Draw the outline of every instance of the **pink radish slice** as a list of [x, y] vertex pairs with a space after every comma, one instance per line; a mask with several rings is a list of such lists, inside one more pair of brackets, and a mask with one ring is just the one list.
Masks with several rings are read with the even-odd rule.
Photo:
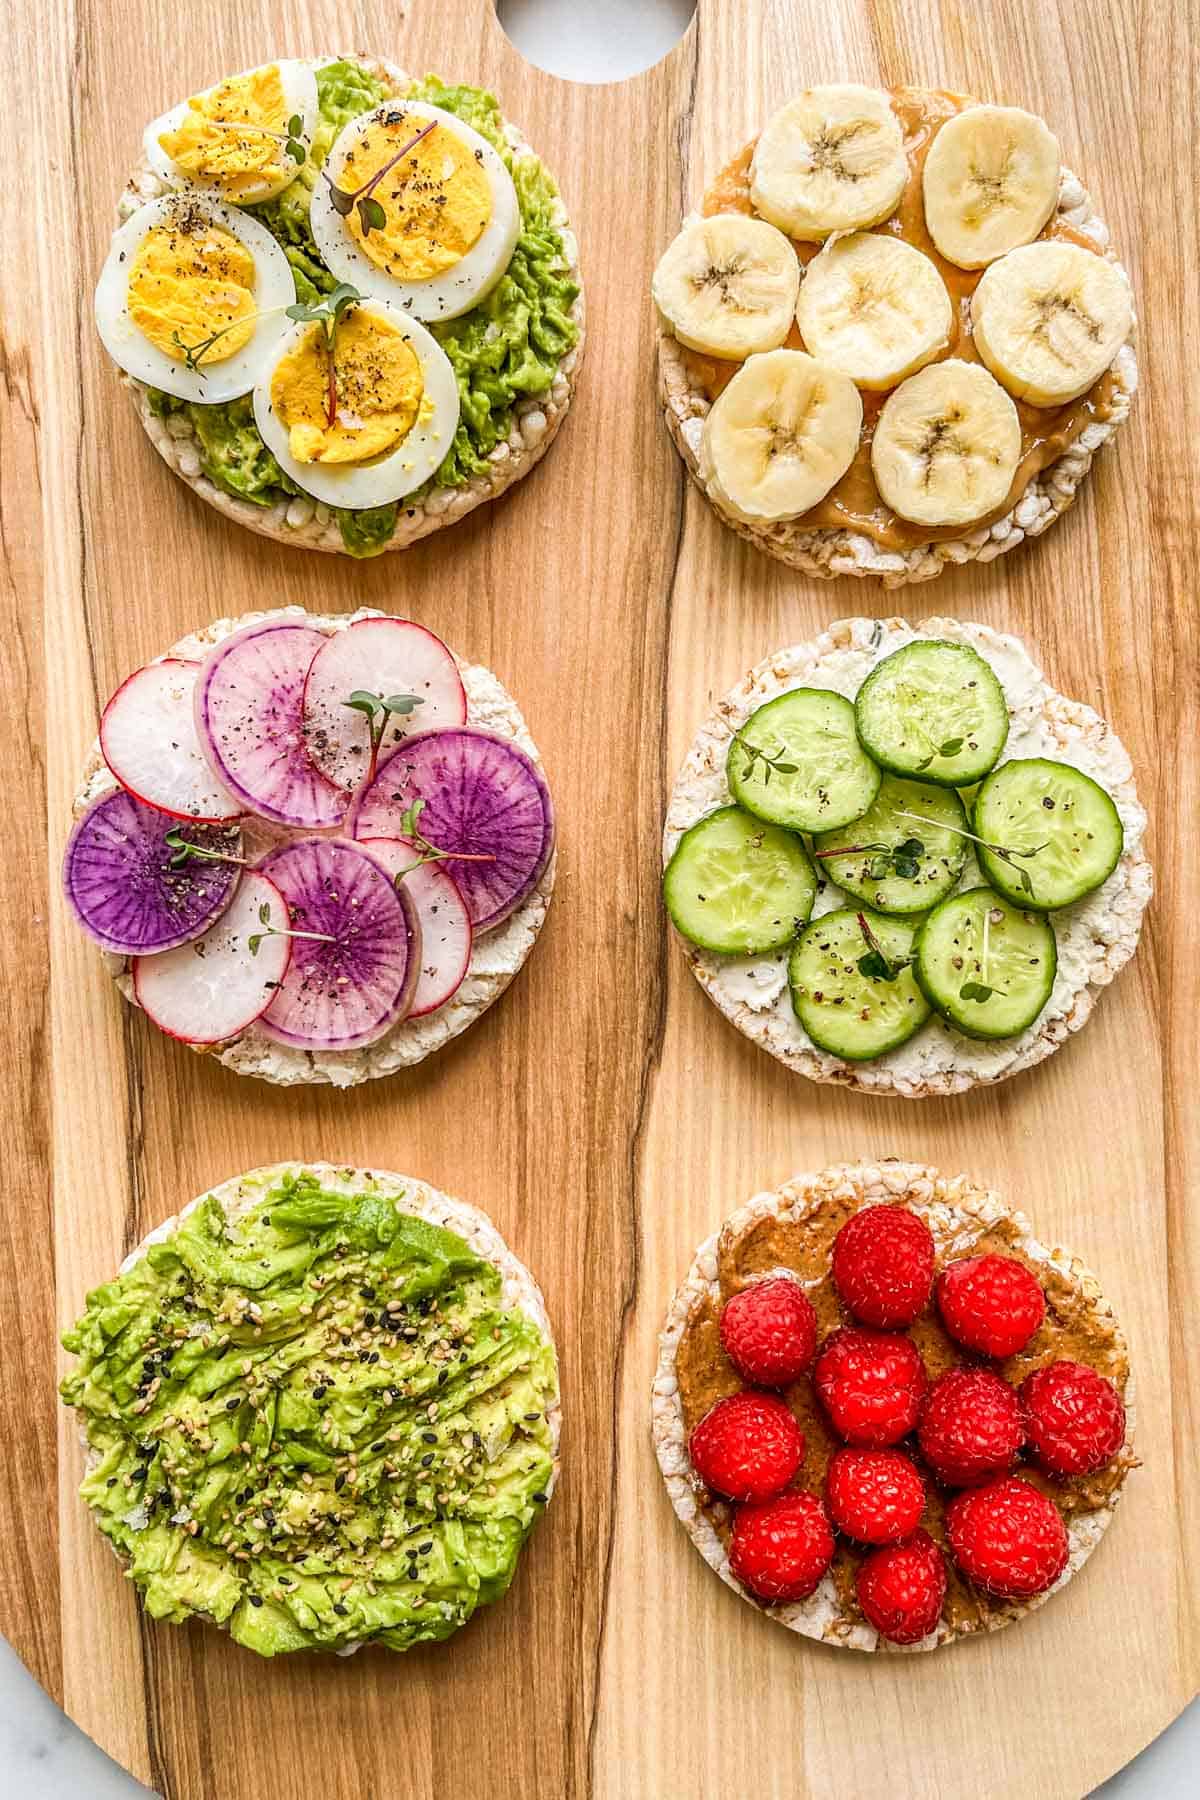
[[466, 696], [454, 657], [442, 640], [412, 621], [389, 617], [364, 619], [326, 639], [309, 668], [304, 691], [304, 726], [309, 757], [331, 781], [349, 795], [360, 785], [369, 768], [370, 738], [367, 718], [345, 704], [352, 692], [363, 691], [381, 696], [412, 695], [420, 702], [409, 715], [389, 714], [382, 748], [386, 753], [409, 733], [463, 724], [468, 716]]
[[303, 838], [271, 851], [258, 867], [283, 893], [294, 931], [326, 934], [332, 942], [294, 936], [292, 960], [258, 1028], [274, 1040], [309, 1050], [342, 1051], [372, 1044], [408, 1013], [419, 976], [421, 948], [419, 919], [411, 897], [395, 888], [386, 870], [361, 846], [341, 839]]
[[104, 949], [118, 955], [148, 955], [168, 951], [205, 933], [231, 903], [240, 870], [233, 862], [189, 860], [177, 867], [171, 865], [178, 851], [166, 842], [167, 835], [181, 832], [188, 841], [236, 859], [242, 852], [238, 830], [195, 823], [183, 826], [119, 788], [108, 791], [91, 804], [72, 829], [66, 848], [63, 871], [64, 890], [84, 930]]
[[[133, 959], [132, 974], [135, 998], [153, 1022], [172, 1037], [196, 1044], [213, 1044], [233, 1039], [249, 1027], [268, 1007], [287, 971], [294, 941], [286, 935], [266, 935], [261, 909], [268, 908], [269, 922], [281, 931], [288, 923], [288, 909], [277, 887], [256, 871], [245, 871], [230, 906], [213, 927], [201, 937], [164, 954]], [[249, 941], [256, 933], [261, 938], [257, 954], [250, 952]]]
[[242, 809], [236, 799], [218, 780], [201, 748], [194, 720], [194, 690], [200, 664], [166, 658], [138, 670], [120, 686], [106, 706], [100, 725], [100, 748], [111, 773], [136, 799], [180, 819], [198, 818], [226, 822], [236, 819]]
[[[493, 928], [507, 918], [530, 894], [547, 866], [555, 840], [553, 810], [547, 786], [530, 758], [508, 739], [465, 726], [411, 737], [379, 769], [376, 776], [351, 806], [347, 822], [355, 839], [404, 835], [404, 815], [417, 799], [424, 801], [417, 826], [423, 839], [452, 855], [447, 863], [478, 933]], [[467, 855], [490, 860], [462, 860]]]
[[406, 838], [374, 838], [362, 840], [364, 846], [394, 879], [404, 871], [404, 885], [415, 903], [421, 927], [421, 969], [409, 1017], [424, 1016], [446, 1003], [460, 987], [470, 965], [473, 932], [468, 910], [456, 884], [444, 863], [430, 862], [418, 865], [421, 852], [418, 846]]
[[305, 747], [302, 710], [305, 678], [313, 658], [326, 642], [325, 634], [303, 624], [277, 621], [247, 627], [224, 640], [205, 659], [195, 691], [195, 716], [199, 739], [220, 776], [245, 807], [274, 822], [310, 829], [335, 827], [345, 810], [345, 796], [311, 763]]

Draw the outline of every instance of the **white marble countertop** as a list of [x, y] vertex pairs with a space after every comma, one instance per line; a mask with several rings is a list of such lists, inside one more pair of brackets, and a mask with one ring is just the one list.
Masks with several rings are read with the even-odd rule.
[[[498, 0], [498, 13], [510, 38], [530, 61], [570, 79], [600, 81], [621, 79], [653, 64], [667, 52], [685, 28], [693, 10], [692, 0], [606, 0], [605, 4], [580, 5], [577, 0]], [[125, 1800], [149, 1792], [115, 1765], [69, 1721], [31, 1677], [10, 1648], [0, 1638], [0, 1796], [26, 1800]], [[1200, 1766], [1200, 1701], [1196, 1701], [1157, 1741], [1095, 1793], [1110, 1800], [1194, 1800]]]

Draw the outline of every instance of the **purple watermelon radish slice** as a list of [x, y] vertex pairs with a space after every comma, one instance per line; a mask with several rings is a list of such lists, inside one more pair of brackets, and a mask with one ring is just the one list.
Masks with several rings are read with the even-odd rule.
[[[529, 896], [547, 867], [555, 840], [553, 810], [547, 786], [533, 761], [510, 740], [470, 727], [458, 727], [411, 736], [384, 764], [352, 805], [347, 822], [354, 838], [415, 835], [446, 855], [446, 863], [465, 901], [476, 932], [498, 926]], [[415, 833], [405, 827], [416, 802], [421, 802]]]
[[420, 926], [412, 897], [396, 889], [388, 873], [363, 847], [343, 839], [301, 838], [270, 852], [257, 867], [282, 893], [293, 933], [291, 962], [279, 988], [257, 1027], [275, 1041], [312, 1051], [346, 1051], [374, 1043], [408, 1014], [420, 972]]
[[277, 823], [313, 830], [332, 828], [339, 823], [345, 808], [345, 795], [316, 768], [306, 751], [303, 721], [303, 695], [309, 666], [326, 641], [325, 634], [309, 626], [284, 620], [254, 625], [237, 632], [215, 647], [206, 658], [195, 689], [195, 719], [200, 742], [222, 781], [249, 810]]
[[106, 792], [91, 804], [75, 824], [66, 847], [63, 870], [64, 891], [84, 931], [106, 951], [123, 956], [150, 955], [172, 949], [202, 935], [230, 905], [241, 873], [236, 860], [222, 861], [180, 857], [179, 838], [230, 859], [241, 858], [241, 836], [236, 828], [179, 822], [119, 788]]

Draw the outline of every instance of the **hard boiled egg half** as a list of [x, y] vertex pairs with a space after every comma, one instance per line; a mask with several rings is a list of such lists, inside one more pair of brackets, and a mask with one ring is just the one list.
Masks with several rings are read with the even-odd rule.
[[[152, 168], [168, 185], [202, 187], [240, 205], [267, 200], [289, 185], [307, 159], [319, 120], [317, 83], [311, 65], [297, 60], [285, 60], [242, 72], [181, 103], [146, 127], [143, 149]], [[305, 151], [301, 160], [288, 151], [289, 140]], [[301, 129], [293, 140], [287, 126], [298, 117]]]
[[260, 222], [206, 194], [167, 194], [141, 207], [115, 234], [94, 295], [98, 333], [110, 355], [128, 374], [174, 397], [210, 404], [231, 400], [251, 390], [268, 365], [289, 322], [285, 309], [296, 301], [292, 270], [280, 246]]
[[[422, 320], [450, 319], [468, 310], [496, 284], [509, 265], [520, 228], [519, 206], [512, 178], [498, 153], [482, 136], [450, 114], [425, 104], [394, 99], [353, 120], [335, 140], [313, 193], [309, 221], [318, 250], [329, 270], [364, 294], [396, 305]], [[363, 201], [377, 203], [382, 222], [363, 221]]]
[[402, 498], [431, 477], [452, 447], [459, 416], [459, 392], [450, 361], [429, 331], [397, 308], [376, 300], [363, 300], [344, 311], [334, 330], [331, 355], [328, 327], [321, 321], [299, 323], [286, 334], [254, 392], [255, 419], [262, 438], [284, 470], [301, 490], [330, 505], [361, 510]]

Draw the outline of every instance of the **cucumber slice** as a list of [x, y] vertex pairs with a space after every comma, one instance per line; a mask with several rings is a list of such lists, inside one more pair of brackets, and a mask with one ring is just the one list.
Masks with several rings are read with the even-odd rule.
[[1050, 921], [1045, 916], [1017, 908], [988, 887], [978, 887], [947, 898], [929, 914], [916, 935], [916, 979], [932, 1006], [963, 1033], [975, 1039], [1011, 1038], [1027, 1028], [1043, 1011], [1053, 988], [1057, 961], [1056, 938]]
[[758, 817], [793, 830], [809, 832], [837, 828], [858, 817], [871, 803], [880, 785], [880, 772], [858, 743], [853, 704], [829, 690], [798, 688], [760, 707], [734, 737], [727, 758], [727, 777], [735, 801]]
[[995, 765], [1008, 738], [1009, 714], [1003, 690], [990, 665], [970, 647], [940, 640], [919, 640], [902, 647], [880, 662], [860, 687], [855, 706], [858, 733], [863, 746], [883, 768], [945, 786], [961, 787], [977, 782]]
[[[790, 953], [788, 973], [793, 1009], [803, 1028], [816, 1046], [850, 1061], [868, 1061], [905, 1042], [930, 1017], [931, 1006], [915, 982], [910, 964], [915, 927], [865, 910], [842, 909], [826, 914], [808, 925]], [[873, 972], [879, 960], [863, 929], [864, 923], [895, 973], [891, 979], [881, 970]]]
[[1068, 764], [1046, 759], [1010, 760], [985, 780], [974, 802], [974, 829], [981, 839], [1011, 851], [1036, 852], [1017, 856], [1015, 866], [982, 846], [976, 847], [981, 870], [994, 887], [1018, 905], [1046, 911], [1067, 906], [1101, 886], [1115, 868], [1124, 847], [1123, 825], [1111, 797], [1096, 782]]
[[731, 805], [707, 815], [682, 836], [663, 876], [664, 899], [674, 924], [684, 937], [701, 948], [725, 954], [756, 954], [779, 949], [789, 944], [810, 917], [818, 881], [805, 849], [796, 837]]
[[[924, 912], [952, 891], [964, 869], [969, 847], [967, 814], [957, 794], [951, 789], [884, 774], [876, 800], [861, 817], [847, 827], [817, 835], [813, 840], [818, 866], [835, 884], [880, 912], [904, 916]], [[830, 855], [845, 847], [847, 853]]]

